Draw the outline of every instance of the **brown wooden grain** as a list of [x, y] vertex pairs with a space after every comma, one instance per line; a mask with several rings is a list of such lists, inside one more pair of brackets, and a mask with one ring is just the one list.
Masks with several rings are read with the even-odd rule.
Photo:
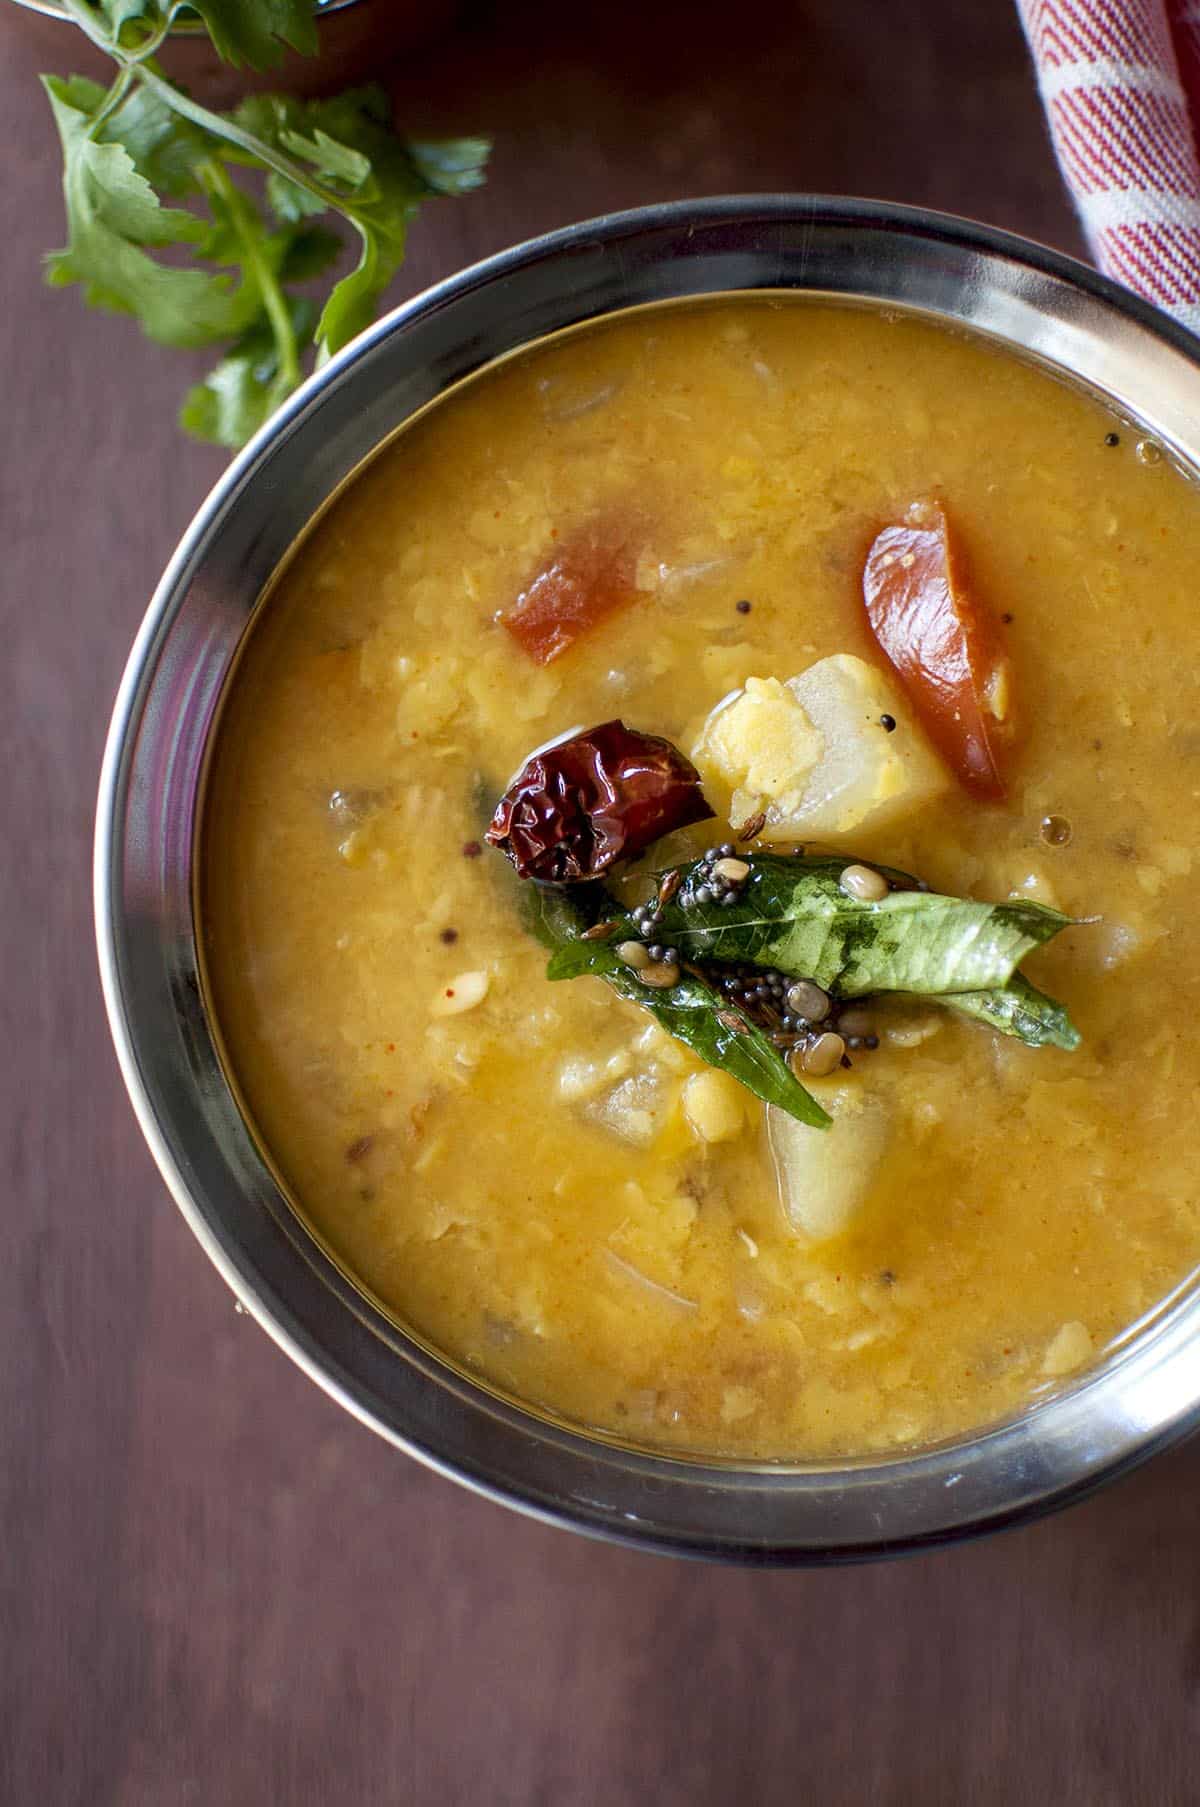
[[[402, 1459], [342, 1415], [241, 1316], [163, 1194], [118, 1085], [95, 982], [87, 875], [94, 782], [106, 716], [125, 651], [159, 568], [222, 460], [174, 434], [180, 359], [38, 284], [38, 254], [59, 235], [55, 144], [33, 76], [44, 48], [5, 5], [0, 13], [0, 99], [9, 159], [0, 197], [3, 364], [3, 858], [0, 864], [3, 1249], [0, 1259], [0, 1801], [18, 1807], [187, 1807], [394, 1802], [565, 1807], [619, 1803], [1042, 1803], [1086, 1807], [1195, 1801], [1200, 1625], [1195, 1585], [1200, 1450], [1180, 1450], [1070, 1514], [988, 1543], [887, 1566], [785, 1576], [718, 1571], [624, 1553], [541, 1528], [480, 1502]], [[430, 212], [417, 230], [401, 293], [516, 238], [610, 207], [705, 191], [792, 186], [880, 194], [969, 212], [1075, 248], [1008, 5], [812, 0], [801, 6], [499, 5], [396, 77], [410, 117], [424, 125], [488, 126], [499, 135], [492, 186], [470, 202]]]

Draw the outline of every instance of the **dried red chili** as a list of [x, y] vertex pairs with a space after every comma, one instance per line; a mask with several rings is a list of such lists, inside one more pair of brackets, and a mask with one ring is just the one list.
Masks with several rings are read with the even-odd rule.
[[615, 719], [560, 742], [532, 756], [498, 804], [486, 840], [509, 855], [520, 877], [562, 883], [597, 877], [620, 858], [632, 857], [669, 832], [714, 815], [702, 794], [698, 772], [668, 740], [634, 731]]

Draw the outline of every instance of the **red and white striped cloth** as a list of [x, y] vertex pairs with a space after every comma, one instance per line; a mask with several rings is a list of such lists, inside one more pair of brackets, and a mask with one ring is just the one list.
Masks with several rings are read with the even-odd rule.
[[1078, 208], [1098, 265], [1105, 271], [1200, 332], [1200, 160], [1197, 149], [1200, 114], [1200, 0], [1017, 0], [1061, 170]]

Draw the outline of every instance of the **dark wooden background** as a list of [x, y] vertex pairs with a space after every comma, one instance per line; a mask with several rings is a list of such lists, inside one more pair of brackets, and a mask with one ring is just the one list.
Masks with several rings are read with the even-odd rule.
[[[175, 434], [180, 359], [39, 284], [38, 254], [60, 238], [55, 143], [35, 78], [48, 43], [0, 0], [0, 109], [7, 154], [0, 194], [3, 690], [0, 700], [0, 916], [5, 954], [0, 1013], [0, 1801], [12, 1807], [229, 1807], [329, 1803], [503, 1804], [718, 1803], [1184, 1803], [1199, 1799], [1200, 1617], [1196, 1569], [1200, 1446], [1178, 1451], [1073, 1512], [994, 1541], [890, 1565], [789, 1575], [726, 1571], [627, 1553], [527, 1523], [426, 1473], [349, 1421], [235, 1309], [163, 1192], [127, 1107], [108, 1042], [94, 968], [88, 877], [94, 782], [112, 692], [154, 579], [222, 460]], [[415, 123], [487, 127], [498, 137], [492, 184], [469, 202], [430, 210], [417, 228], [401, 294], [516, 239], [610, 207], [719, 190], [801, 188], [882, 195], [967, 212], [1076, 250], [1077, 232], [1058, 185], [1008, 0], [809, 0], [797, 5], [511, 3], [403, 64], [395, 80]]]

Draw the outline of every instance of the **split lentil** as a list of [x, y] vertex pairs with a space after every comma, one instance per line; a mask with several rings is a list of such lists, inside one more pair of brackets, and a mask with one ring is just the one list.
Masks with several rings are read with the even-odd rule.
[[[1200, 1056], [1187, 1025], [1198, 978], [1191, 851], [1200, 844], [1200, 679], [1193, 577], [1200, 560], [1200, 498], [1169, 459], [1143, 464], [1125, 427], [1093, 399], [980, 339], [913, 319], [778, 295], [647, 311], [561, 337], [468, 382], [398, 435], [321, 517], [257, 617], [219, 719], [200, 861], [206, 994], [248, 1109], [291, 1194], [348, 1271], [422, 1340], [475, 1379], [573, 1422], [640, 1443], [745, 1459], [840, 1459], [956, 1435], [1030, 1404], [1161, 1300], [1200, 1260], [1195, 1115]], [[685, 1088], [710, 1069], [597, 979], [547, 984], [545, 951], [521, 927], [504, 858], [481, 850], [480, 817], [535, 745], [612, 714], [617, 673], [622, 719], [683, 746], [724, 696], [752, 675], [786, 680], [830, 655], [869, 653], [855, 550], [935, 486], [960, 531], [982, 599], [1012, 617], [1014, 738], [1007, 800], [982, 807], [957, 790], [882, 831], [838, 836], [839, 858], [921, 871], [937, 890], [989, 898], [1054, 896], [1066, 912], [1103, 919], [1038, 952], [1029, 976], [1069, 1004], [1085, 1036], [1078, 1054], [1025, 1048], [938, 1008], [875, 998], [806, 1025], [768, 983], [751, 1007], [794, 1052], [818, 1033], [841, 1037], [852, 1068], [805, 1080], [836, 1117], [830, 1133], [797, 1127], [800, 1157], [828, 1162], [793, 1188], [801, 1198], [853, 1183], [853, 1209], [832, 1241], [811, 1240], [785, 1218], [763, 1109], [749, 1099], [739, 1123], [686, 1107]], [[559, 659], [537, 666], [495, 621], [570, 537], [617, 535], [649, 584]], [[431, 1002], [457, 982], [465, 948], [488, 989], [463, 1013], [433, 1016]], [[657, 863], [684, 863], [751, 824], [682, 829]], [[385, 801], [351, 825], [328, 807], [333, 790]], [[1047, 812], [1071, 822], [1072, 840], [1050, 850], [1038, 836]], [[754, 602], [752, 634], [728, 621], [732, 598]], [[644, 951], [673, 937], [654, 923], [629, 937]], [[864, 713], [863, 736], [879, 747], [883, 704]], [[570, 403], [607, 393], [605, 404], [568, 417]], [[755, 359], [777, 374], [769, 406]], [[337, 856], [352, 825], [361, 859]]]

